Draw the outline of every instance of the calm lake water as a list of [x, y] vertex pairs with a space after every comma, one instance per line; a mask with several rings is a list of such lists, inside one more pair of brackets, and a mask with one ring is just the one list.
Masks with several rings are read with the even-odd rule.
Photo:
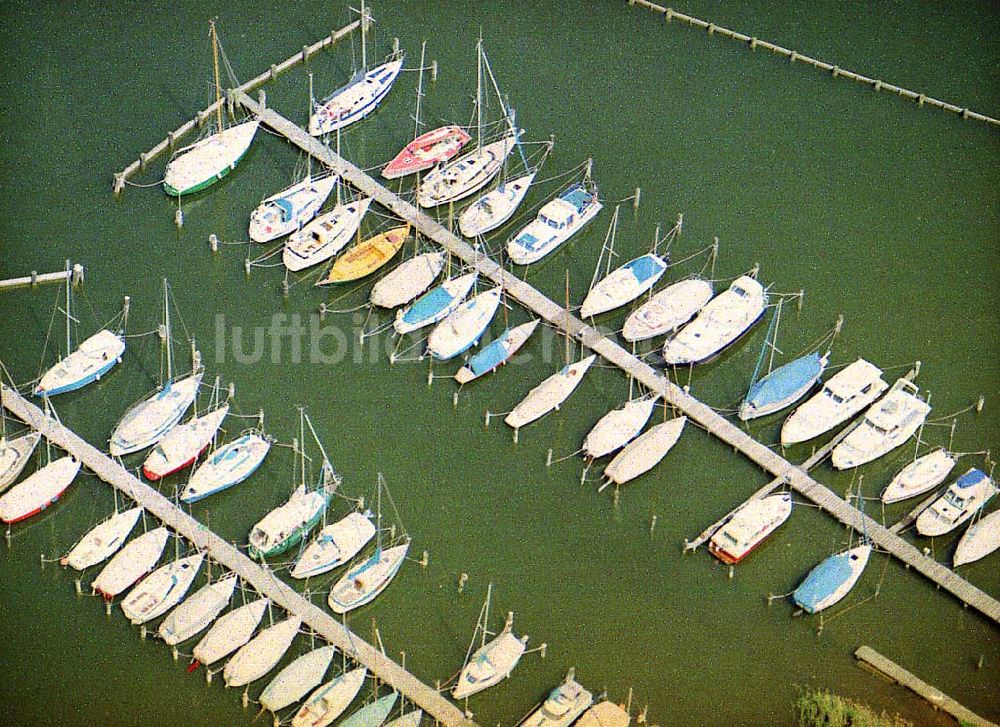
[[[816, 562], [847, 543], [848, 531], [805, 504], [732, 577], [704, 551], [683, 557], [681, 545], [768, 480], [755, 466], [693, 426], [656, 470], [624, 488], [617, 507], [577, 456], [546, 469], [546, 454], [569, 455], [600, 416], [629, 397], [629, 383], [617, 369], [595, 368], [561, 411], [522, 431], [517, 445], [499, 418], [484, 428], [485, 411], [505, 412], [562, 361], [562, 343], [549, 333], [528, 344], [521, 361], [464, 389], [453, 407], [455, 362], [437, 365], [429, 388], [427, 362], [387, 362], [385, 335], [356, 343], [364, 314], [330, 316], [345, 339], [304, 337], [301, 356], [270, 328], [297, 319], [307, 326], [321, 301], [343, 310], [365, 302], [368, 288], [319, 292], [307, 278], [282, 298], [280, 269], [242, 270], [247, 245], [224, 245], [213, 255], [206, 240], [245, 241], [248, 214], [260, 199], [290, 184], [302, 162], [283, 140], [264, 132], [229, 179], [183, 203], [184, 226], [174, 226], [175, 203], [158, 188], [165, 160], [157, 160], [118, 200], [111, 195], [112, 175], [210, 102], [213, 92], [207, 18], [217, 14], [228, 58], [244, 81], [350, 20], [344, 4], [238, 2], [6, 3], [0, 37], [2, 207], [0, 277], [60, 269], [66, 257], [86, 265], [86, 284], [76, 300], [81, 333], [88, 335], [113, 316], [124, 294], [133, 297], [129, 333], [151, 332], [160, 318], [162, 277], [174, 286], [177, 365], [189, 365], [186, 336], [195, 336], [211, 377], [236, 384], [235, 408], [244, 415], [265, 409], [267, 430], [287, 444], [297, 432], [296, 406], [305, 405], [350, 495], [370, 495], [383, 472], [417, 555], [428, 550], [430, 566], [407, 563], [389, 590], [348, 622], [368, 639], [375, 622], [388, 649], [425, 681], [447, 680], [460, 669], [489, 582], [493, 582], [492, 629], [513, 609], [516, 629], [548, 653], [527, 655], [507, 682], [469, 700], [479, 724], [514, 724], [575, 666], [580, 682], [647, 711], [653, 725], [794, 725], [793, 702], [802, 687], [824, 687], [925, 725], [951, 724], [919, 698], [856, 667], [852, 650], [867, 643], [986, 717], [1000, 720], [1000, 637], [996, 626], [881, 553], [874, 557], [858, 586], [825, 620], [795, 616], [789, 599], [767, 606], [767, 595], [789, 593]], [[1000, 136], [994, 128], [911, 103], [615, 2], [407, 2], [379, 3], [372, 54], [381, 58], [396, 35], [415, 69], [423, 40], [440, 73], [426, 88], [420, 116], [429, 123], [470, 121], [475, 90], [475, 41], [480, 32], [498, 81], [530, 141], [556, 141], [526, 205], [535, 209], [589, 158], [607, 208], [585, 232], [527, 274], [533, 285], [562, 301], [567, 273], [574, 306], [585, 296], [615, 203], [643, 189], [639, 210], [624, 202], [616, 241], [619, 263], [648, 249], [655, 226], [684, 214], [683, 234], [670, 251], [676, 261], [721, 240], [715, 278], [726, 281], [756, 265], [773, 294], [805, 291], [804, 306], [785, 305], [776, 345], [787, 358], [807, 349], [845, 315], [831, 358], [838, 366], [862, 356], [898, 377], [917, 359], [924, 362], [918, 381], [934, 408], [923, 441], [960, 452], [997, 451], [1000, 433], [997, 279], [1000, 274]], [[250, 725], [257, 708], [242, 709], [239, 693], [190, 673], [156, 640], [143, 641], [115, 606], [109, 619], [99, 599], [75, 596], [72, 574], [39, 560], [60, 555], [115, 505], [109, 486], [85, 475], [50, 512], [12, 528], [11, 548], [0, 547], [0, 701], [4, 724]], [[994, 3], [782, 3], [689, 1], [680, 10], [989, 115], [1000, 114], [1000, 11]], [[122, 366], [98, 384], [54, 400], [62, 420], [96, 445], [104, 442], [121, 413], [157, 383], [159, 346], [150, 336], [132, 338]], [[58, 286], [0, 294], [0, 355], [16, 381], [25, 382], [54, 361], [62, 338]], [[278, 447], [250, 482], [194, 506], [193, 515], [240, 544], [258, 518], [285, 499], [296, 480], [291, 450]], [[363, 168], [381, 167], [412, 135], [417, 72], [406, 72], [375, 116], [342, 134], [343, 153]], [[304, 123], [310, 70], [319, 96], [343, 83], [359, 55], [358, 39], [315, 57], [266, 87], [269, 105]], [[692, 393], [713, 406], [730, 409], [744, 394], [765, 338], [763, 325], [731, 352], [692, 375]], [[859, 486], [872, 498], [914, 454], [913, 442], [856, 473], [817, 467], [814, 475], [840, 493]], [[997, 555], [960, 571], [988, 593], [1000, 594]], [[777, 442], [781, 417], [753, 421], [748, 431], [765, 443]], [[958, 536], [928, 540], [906, 535], [948, 563]], [[985, 411], [961, 414], [950, 441], [951, 414], [972, 404], [985, 392]], [[702, 269], [703, 256], [669, 271], [670, 280]], [[309, 582], [318, 603], [335, 575]], [[381, 208], [366, 221], [366, 232], [386, 223]], [[625, 313], [599, 318], [609, 330], [620, 327]], [[261, 331], [261, 356], [249, 356], [253, 331]], [[887, 524], [906, 513], [906, 504], [885, 509]], [[232, 436], [252, 422], [232, 419], [225, 427]], [[807, 458], [809, 445], [788, 450], [793, 462]], [[175, 476], [160, 488], [168, 494], [185, 479]], [[983, 458], [968, 456], [958, 467], [982, 466]], [[301, 636], [286, 659], [309, 648]], [[510, 324], [529, 319], [515, 304]], [[496, 250], [516, 222], [490, 242]]]

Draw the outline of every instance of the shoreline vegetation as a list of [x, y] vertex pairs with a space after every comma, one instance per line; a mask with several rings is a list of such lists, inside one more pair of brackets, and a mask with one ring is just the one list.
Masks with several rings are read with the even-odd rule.
[[794, 705], [800, 727], [913, 727], [912, 723], [898, 715], [890, 715], [883, 711], [880, 715], [866, 705], [850, 700], [820, 689], [808, 689], [801, 694]]

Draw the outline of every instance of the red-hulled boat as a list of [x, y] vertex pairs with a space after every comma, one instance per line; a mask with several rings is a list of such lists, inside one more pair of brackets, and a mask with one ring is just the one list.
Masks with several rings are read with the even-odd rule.
[[471, 138], [460, 126], [450, 125], [431, 130], [414, 139], [382, 170], [382, 177], [389, 179], [393, 179], [424, 170], [454, 157]]

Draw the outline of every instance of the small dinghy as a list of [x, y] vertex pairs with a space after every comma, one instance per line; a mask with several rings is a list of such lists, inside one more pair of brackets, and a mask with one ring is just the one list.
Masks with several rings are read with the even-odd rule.
[[248, 150], [259, 126], [259, 119], [254, 118], [225, 129], [178, 151], [167, 165], [163, 183], [165, 192], [172, 196], [181, 196], [197, 192], [220, 180], [232, 171]]
[[267, 242], [300, 229], [315, 217], [331, 193], [338, 180], [336, 175], [331, 174], [317, 179], [310, 176], [280, 192], [266, 199], [251, 213], [249, 227], [249, 236], [251, 240], [261, 243]]
[[386, 231], [369, 238], [351, 248], [337, 259], [326, 276], [316, 281], [317, 286], [343, 283], [366, 277], [380, 268], [396, 255], [408, 238], [411, 226], [407, 224]]
[[813, 568], [792, 594], [793, 601], [801, 608], [810, 614], [814, 614], [835, 604], [848, 594], [862, 574], [868, 562], [872, 549], [870, 545], [864, 544], [828, 557]]
[[507, 245], [507, 253], [513, 263], [520, 265], [525, 265], [536, 262], [552, 252], [593, 219], [602, 208], [596, 186], [586, 180], [566, 189], [540, 209], [535, 219], [509, 241]]
[[223, 673], [226, 686], [231, 687], [244, 686], [262, 677], [274, 668], [288, 649], [298, 632], [302, 622], [299, 617], [291, 617], [265, 629], [240, 648], [226, 664]]
[[394, 692], [377, 699], [371, 703], [364, 706], [339, 723], [338, 727], [380, 727], [385, 721], [395, 705], [398, 698], [398, 693]]
[[585, 437], [582, 448], [585, 457], [589, 459], [597, 459], [621, 448], [637, 436], [648, 421], [659, 398], [659, 393], [630, 401], [623, 406], [604, 415]]
[[383, 169], [381, 173], [385, 179], [394, 179], [428, 169], [440, 163], [446, 162], [455, 156], [471, 138], [465, 130], [455, 124], [431, 130], [422, 134], [406, 145]]
[[707, 303], [692, 321], [666, 342], [663, 349], [663, 360], [668, 365], [692, 365], [706, 363], [717, 357], [723, 350], [737, 341], [762, 318], [768, 303], [768, 294], [757, 280], [749, 276], [741, 276], [731, 283], [730, 287]]
[[323, 528], [298, 559], [290, 573], [292, 578], [301, 579], [319, 575], [343, 565], [356, 555], [376, 534], [375, 526], [367, 515], [357, 512], [352, 512], [338, 522]]
[[270, 449], [271, 443], [270, 439], [252, 430], [211, 453], [202, 465], [197, 468], [182, 492], [180, 498], [184, 503], [193, 503], [215, 493], [233, 486], [245, 480], [260, 466]]
[[939, 448], [914, 460], [897, 473], [881, 495], [882, 503], [892, 504], [930, 491], [943, 482], [953, 469], [957, 461], [955, 457], [943, 448]]
[[457, 683], [452, 691], [452, 698], [457, 700], [462, 699], [495, 685], [509, 676], [518, 663], [526, 648], [528, 636], [517, 637], [510, 627], [506, 627], [499, 635], [476, 651], [462, 670]]
[[517, 142], [520, 132], [509, 131], [500, 139], [481, 147], [429, 172], [419, 186], [416, 196], [419, 207], [427, 208], [462, 199], [474, 193], [483, 187], [500, 172], [507, 157]]
[[169, 431], [181, 418], [193, 403], [204, 374], [200, 371], [182, 379], [169, 381], [162, 389], [151, 396], [133, 405], [120, 420], [110, 439], [110, 455], [121, 456], [142, 450], [153, 445]]
[[458, 307], [474, 286], [479, 276], [475, 271], [446, 280], [440, 285], [429, 291], [404, 310], [398, 311], [394, 323], [394, 328], [397, 333], [402, 335], [439, 322], [445, 318]]
[[469, 359], [468, 363], [455, 374], [455, 380], [460, 384], [464, 384], [476, 379], [493, 371], [512, 357], [528, 340], [538, 325], [540, 319], [535, 319], [516, 327], [507, 329], [494, 340]]
[[533, 181], [536, 171], [502, 183], [479, 198], [463, 211], [459, 218], [459, 228], [462, 235], [469, 238], [474, 238], [496, 229], [509, 219], [523, 200]]
[[591, 707], [580, 719], [576, 724], [576, 727], [628, 727], [630, 720], [630, 715], [620, 706], [606, 700]]
[[791, 493], [784, 492], [757, 499], [753, 499], [746, 503], [724, 524], [712, 535], [709, 547], [710, 552], [723, 562], [729, 564], [739, 563], [745, 557], [789, 517], [792, 507]]
[[110, 557], [122, 546], [137, 522], [143, 510], [140, 506], [115, 514], [86, 533], [67, 555], [60, 560], [60, 564], [81, 571], [105, 560]]
[[120, 362], [126, 346], [124, 336], [107, 330], [101, 330], [81, 343], [79, 347], [47, 371], [41, 378], [34, 390], [35, 396], [48, 397], [78, 389], [99, 379], [115, 365]]
[[443, 252], [436, 251], [421, 254], [409, 259], [401, 264], [376, 283], [370, 294], [370, 300], [373, 305], [385, 308], [393, 308], [408, 304], [428, 289], [443, 269], [445, 257]]
[[826, 382], [820, 392], [799, 406], [784, 422], [781, 431], [781, 442], [784, 447], [820, 436], [846, 421], [871, 404], [883, 394], [889, 386], [882, 378], [882, 370], [863, 359], [858, 359], [837, 373]]
[[81, 462], [72, 456], [66, 456], [55, 460], [37, 470], [0, 497], [0, 520], [8, 524], [18, 522], [36, 515], [58, 501], [61, 496], [74, 480], [81, 467]]
[[32, 430], [11, 439], [0, 441], [0, 493], [14, 482], [23, 470], [41, 437], [40, 433]]
[[258, 699], [261, 705], [272, 712], [276, 712], [298, 701], [320, 684], [336, 652], [336, 647], [331, 645], [315, 649], [299, 657], [282, 669], [263, 691]]
[[459, 307], [437, 325], [428, 338], [427, 353], [439, 360], [448, 360], [459, 355], [475, 345], [492, 320], [500, 304], [502, 288], [498, 286], [477, 295]]
[[193, 649], [193, 658], [195, 663], [210, 665], [232, 653], [247, 643], [260, 622], [270, 602], [268, 599], [259, 599], [255, 601], [233, 610], [218, 619], [207, 633]]
[[654, 426], [632, 441], [613, 458], [603, 473], [609, 483], [621, 485], [650, 470], [662, 460], [679, 439], [688, 417], [680, 416]]
[[174, 473], [194, 463], [200, 453], [210, 445], [229, 411], [228, 403], [210, 412], [174, 427], [162, 437], [145, 460], [142, 473], [151, 481], [155, 481]]
[[126, 544], [124, 548], [117, 552], [92, 583], [92, 590], [103, 595], [106, 599], [111, 599], [126, 590], [151, 571], [159, 560], [169, 537], [169, 531], [164, 527], [160, 527], [143, 534]]
[[652, 288], [667, 270], [669, 264], [663, 257], [650, 253], [634, 259], [624, 264], [595, 284], [586, 297], [580, 310], [581, 317], [588, 318], [613, 310], [633, 301]]
[[372, 198], [364, 197], [344, 204], [340, 204], [290, 235], [284, 247], [282, 257], [285, 267], [293, 272], [302, 270], [325, 261], [332, 257], [345, 247], [355, 235], [372, 201]]
[[537, 420], [546, 414], [559, 408], [578, 386], [586, 372], [596, 359], [596, 353], [575, 363], [566, 365], [563, 369], [547, 378], [530, 391], [505, 418], [505, 423], [515, 429]]
[[204, 557], [204, 553], [196, 553], [163, 566], [153, 572], [133, 588], [122, 602], [121, 607], [126, 617], [135, 625], [143, 624], [162, 615], [179, 603], [186, 594], [197, 574]]
[[370, 558], [350, 570], [331, 588], [328, 598], [328, 605], [335, 613], [342, 614], [371, 602], [386, 588], [398, 572], [405, 559], [410, 543], [408, 541], [401, 545], [385, 549], [377, 548]]
[[994, 511], [969, 527], [959, 541], [954, 554], [953, 563], [955, 567], [976, 561], [989, 555], [1000, 548], [1000, 511]]
[[158, 633], [165, 643], [172, 646], [191, 638], [209, 626], [228, 604], [234, 591], [238, 578], [235, 573], [229, 573], [213, 583], [205, 585], [173, 610], [159, 626]]
[[971, 518], [996, 494], [997, 488], [991, 478], [984, 472], [976, 468], [972, 468], [950, 485], [943, 495], [921, 512], [916, 521], [917, 532], [926, 536], [937, 536], [949, 533]]
[[629, 315], [624, 324], [622, 334], [625, 340], [631, 342], [652, 338], [659, 335], [672, 333], [685, 324], [703, 308], [712, 298], [714, 290], [711, 282], [698, 277], [694, 277], [679, 281], [661, 290]]
[[831, 463], [837, 469], [845, 469], [859, 466], [882, 456], [905, 443], [921, 427], [932, 407], [918, 396], [918, 387], [906, 379], [899, 379], [884, 398], [868, 409], [861, 424], [847, 435], [834, 449], [831, 456]]
[[400, 56], [369, 70], [363, 69], [354, 74], [348, 82], [320, 102], [316, 103], [308, 124], [308, 133], [313, 136], [320, 136], [343, 128], [362, 119], [372, 112], [387, 95], [402, 69], [404, 57]]
[[821, 356], [818, 352], [812, 352], [779, 367], [753, 384], [739, 408], [738, 417], [744, 421], [774, 413], [794, 403], [808, 392], [819, 380], [828, 363], [829, 352]]
[[344, 712], [362, 688], [367, 672], [367, 668], [361, 667], [344, 673], [316, 689], [309, 697], [292, 720], [292, 727], [326, 727]]
[[575, 671], [570, 669], [563, 683], [552, 690], [542, 704], [520, 723], [519, 727], [569, 727], [593, 702], [593, 695], [575, 680]]

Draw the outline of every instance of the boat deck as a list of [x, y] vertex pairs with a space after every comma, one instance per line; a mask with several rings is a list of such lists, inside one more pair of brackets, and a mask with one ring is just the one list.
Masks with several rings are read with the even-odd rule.
[[462, 711], [439, 693], [337, 621], [332, 615], [315, 605], [285, 583], [272, 572], [249, 558], [234, 545], [224, 540], [125, 469], [111, 458], [94, 447], [56, 420], [48, 417], [39, 408], [5, 385], [0, 393], [2, 405], [57, 446], [72, 454], [100, 478], [134, 500], [168, 527], [186, 539], [223, 567], [238, 574], [245, 583], [291, 614], [300, 617], [305, 625], [405, 696], [446, 727], [476, 727], [475, 723], [465, 717]]
[[638, 358], [620, 345], [585, 323], [526, 282], [510, 273], [412, 204], [382, 186], [370, 176], [331, 150], [294, 123], [271, 109], [263, 107], [242, 91], [232, 91], [234, 100], [291, 143], [328, 166], [362, 192], [378, 202], [486, 277], [503, 287], [509, 296], [643, 384], [649, 391], [660, 393], [664, 399], [718, 439], [742, 453], [768, 472], [845, 524], [857, 528], [864, 526], [873, 542], [995, 622], [1000, 623], [1000, 602], [966, 581], [949, 569], [923, 554], [915, 547], [862, 513], [809, 475], [805, 470], [791, 463], [670, 381], [664, 374]]

